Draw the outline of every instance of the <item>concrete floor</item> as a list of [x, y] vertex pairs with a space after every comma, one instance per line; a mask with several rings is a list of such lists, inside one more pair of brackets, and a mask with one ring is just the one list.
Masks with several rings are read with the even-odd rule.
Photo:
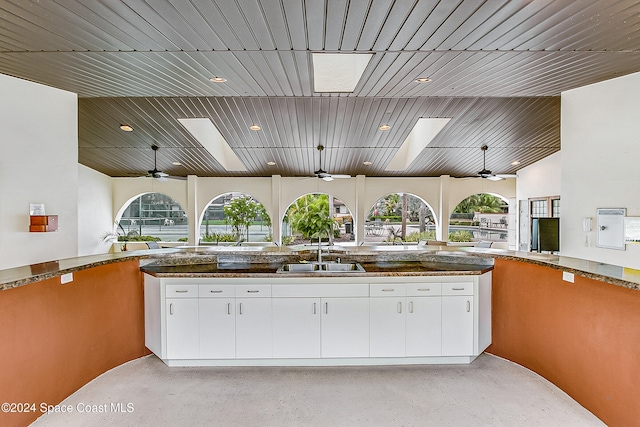
[[[52, 413], [44, 415], [32, 425], [37, 426], [288, 426], [440, 426], [605, 426], [602, 422], [546, 380], [522, 367], [491, 355], [483, 354], [470, 365], [420, 366], [282, 368], [278, 367], [169, 368], [153, 355], [124, 364], [102, 375], [65, 400], [63, 405], [71, 405], [73, 413]], [[78, 412], [86, 408], [104, 412]]]

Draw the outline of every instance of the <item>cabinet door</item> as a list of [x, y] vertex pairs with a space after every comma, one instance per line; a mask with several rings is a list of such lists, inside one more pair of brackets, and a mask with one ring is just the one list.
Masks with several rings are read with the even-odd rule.
[[432, 297], [407, 297], [406, 326], [406, 357], [431, 356], [440, 356], [442, 353], [442, 316], [441, 297], [436, 296]]
[[194, 298], [169, 298], [165, 300], [166, 306], [166, 359], [197, 359], [199, 355], [198, 320], [198, 299]]
[[320, 342], [320, 298], [272, 298], [272, 308], [273, 358], [317, 358], [321, 357]]
[[369, 298], [321, 298], [322, 312], [321, 316], [322, 357], [328, 358], [333, 357], [369, 357]]
[[473, 296], [442, 296], [442, 356], [465, 356], [473, 354], [474, 318], [473, 307]]
[[236, 358], [272, 358], [272, 339], [271, 298], [236, 298]]
[[370, 298], [370, 357], [405, 357], [405, 298], [402, 297]]
[[235, 358], [235, 298], [201, 298], [199, 301], [199, 328], [200, 358], [208, 359]]

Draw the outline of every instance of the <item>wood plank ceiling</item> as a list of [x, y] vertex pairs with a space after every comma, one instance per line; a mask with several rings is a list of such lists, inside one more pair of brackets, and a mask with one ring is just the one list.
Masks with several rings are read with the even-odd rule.
[[[327, 146], [322, 167], [332, 173], [375, 176], [474, 176], [482, 167], [481, 145], [488, 144], [487, 167], [497, 173], [512, 173], [560, 149], [560, 92], [640, 70], [640, 2], [633, 0], [441, 0], [189, 0], [39, 0], [0, 0], [0, 72], [78, 93], [79, 97], [79, 162], [111, 176], [143, 176], [153, 165], [152, 143], [159, 145], [158, 168], [172, 175], [227, 176], [306, 176], [318, 168], [318, 143]], [[353, 93], [314, 93], [312, 52], [374, 54]], [[248, 169], [244, 172], [228, 172], [178, 123], [177, 118], [209, 117]], [[385, 172], [385, 167], [421, 117], [451, 117], [451, 121], [403, 172]], [[228, 79], [223, 84], [209, 81], [213, 75]], [[118, 128], [124, 122], [135, 129], [125, 133]], [[430, 77], [430, 83], [415, 83], [417, 77]], [[380, 124], [391, 124], [390, 131], [379, 131]], [[261, 131], [250, 131], [249, 125], [259, 124]]]

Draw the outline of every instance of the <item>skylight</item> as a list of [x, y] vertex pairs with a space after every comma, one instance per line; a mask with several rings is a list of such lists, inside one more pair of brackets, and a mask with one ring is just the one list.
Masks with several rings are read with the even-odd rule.
[[228, 171], [247, 171], [246, 167], [235, 154], [216, 127], [209, 118], [184, 118], [186, 119], [177, 119], [205, 149]]
[[371, 54], [345, 54], [313, 53], [312, 58], [314, 74], [314, 92], [353, 92], [373, 55]]
[[404, 171], [436, 136], [451, 119], [449, 118], [420, 118], [406, 139], [386, 167], [385, 170], [390, 171]]

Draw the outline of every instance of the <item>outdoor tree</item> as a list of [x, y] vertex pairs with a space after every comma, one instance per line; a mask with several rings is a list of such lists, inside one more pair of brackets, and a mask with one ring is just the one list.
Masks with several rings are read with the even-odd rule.
[[504, 211], [504, 202], [499, 197], [484, 193], [477, 194], [472, 195], [461, 201], [456, 207], [453, 212], [456, 213], [472, 213], [476, 212], [485, 213], [499, 213]]
[[330, 236], [330, 232], [333, 228], [335, 220], [330, 216], [328, 195], [324, 194], [309, 194], [299, 198], [294, 204], [289, 207], [286, 217], [293, 231], [300, 233], [304, 239], [310, 239], [315, 237], [320, 238], [324, 235]]
[[246, 230], [246, 235], [247, 241], [249, 234], [249, 226], [253, 223], [260, 212], [259, 206], [263, 206], [261, 204], [255, 201], [251, 197], [244, 196], [233, 199], [227, 204], [222, 208], [229, 223], [232, 227], [239, 240], [243, 233], [241, 230]]

